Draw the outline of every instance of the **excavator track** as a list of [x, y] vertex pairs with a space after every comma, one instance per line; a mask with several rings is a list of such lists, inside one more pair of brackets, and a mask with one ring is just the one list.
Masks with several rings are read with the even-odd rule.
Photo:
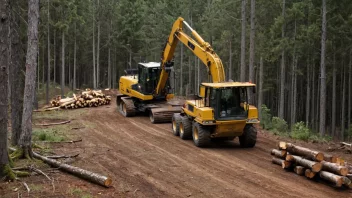
[[153, 123], [163, 123], [170, 122], [172, 121], [172, 117], [174, 113], [180, 113], [181, 111], [181, 110], [180, 106], [169, 106], [171, 107], [156, 108], [152, 108], [150, 111], [149, 118], [150, 116], [150, 121]]
[[131, 98], [129, 97], [121, 97], [121, 101], [119, 106], [119, 110], [123, 116], [124, 115], [126, 117], [130, 117], [135, 116], [135, 115], [137, 112], [135, 108], [134, 104]]

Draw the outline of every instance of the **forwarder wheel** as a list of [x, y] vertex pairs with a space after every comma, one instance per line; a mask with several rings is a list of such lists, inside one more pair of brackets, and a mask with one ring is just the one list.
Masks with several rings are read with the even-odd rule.
[[156, 123], [154, 117], [154, 116], [151, 110], [149, 112], [149, 116], [151, 123], [155, 124]]
[[180, 130], [179, 126], [180, 128], [181, 117], [180, 113], [174, 113], [172, 117], [172, 132], [175, 136], [179, 136]]
[[209, 127], [200, 125], [199, 123], [195, 122], [194, 121], [192, 129], [193, 134], [193, 138], [194, 144], [198, 147], [206, 147], [210, 145], [211, 141], [210, 135], [210, 131]]
[[134, 112], [129, 112], [127, 108], [128, 108], [126, 103], [123, 101], [122, 102], [121, 100], [119, 109], [121, 114], [125, 117], [129, 117], [134, 116]]
[[187, 116], [181, 116], [181, 121], [179, 125], [179, 132], [180, 138], [184, 140], [189, 139], [192, 137], [192, 123], [188, 118]]
[[239, 137], [239, 139], [241, 147], [247, 148], [251, 148], [255, 146], [257, 137], [257, 132], [256, 128], [252, 125], [246, 125], [243, 132], [242, 136]]

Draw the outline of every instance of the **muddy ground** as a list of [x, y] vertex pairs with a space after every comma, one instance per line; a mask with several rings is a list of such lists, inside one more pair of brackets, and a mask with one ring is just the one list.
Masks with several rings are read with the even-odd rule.
[[[19, 193], [23, 197], [301, 197], [352, 197], [352, 190], [335, 188], [330, 184], [309, 179], [284, 170], [280, 166], [271, 164], [270, 150], [275, 147], [280, 138], [262, 131], [258, 132], [258, 140], [255, 148], [247, 149], [240, 148], [238, 140], [213, 145], [209, 148], [204, 149], [195, 147], [192, 140], [185, 141], [171, 134], [171, 124], [151, 124], [148, 117], [140, 116], [129, 118], [125, 118], [116, 111], [115, 102], [110, 105], [96, 108], [85, 109], [81, 116], [77, 116], [69, 125], [76, 125], [68, 132], [72, 139], [82, 138], [82, 142], [71, 144], [64, 143], [51, 145], [54, 153], [61, 154], [81, 153], [72, 165], [110, 176], [113, 181], [113, 186], [109, 188], [100, 187], [65, 173], [47, 168], [43, 169], [55, 180], [55, 191], [52, 186], [43, 176], [34, 176], [24, 179], [32, 189], [29, 195], [20, 182], [0, 184], [0, 197], [18, 197]], [[329, 145], [323, 144], [312, 144], [300, 142], [295, 142], [297, 144], [325, 151]], [[339, 152], [348, 161], [352, 160], [351, 155]]]

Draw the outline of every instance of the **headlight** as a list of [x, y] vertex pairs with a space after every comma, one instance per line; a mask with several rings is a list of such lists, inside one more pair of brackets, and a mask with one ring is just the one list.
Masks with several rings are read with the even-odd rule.
[[260, 122], [259, 119], [255, 118], [253, 119], [247, 119], [247, 123], [259, 123]]
[[206, 124], [214, 124], [216, 122], [213, 120], [209, 120], [211, 121], [204, 121], [201, 123]]

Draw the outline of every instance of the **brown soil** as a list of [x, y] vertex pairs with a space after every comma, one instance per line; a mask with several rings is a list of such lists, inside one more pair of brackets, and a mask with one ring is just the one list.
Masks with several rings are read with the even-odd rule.
[[[352, 191], [344, 188], [339, 189], [321, 181], [309, 180], [304, 177], [296, 175], [292, 172], [285, 171], [279, 166], [271, 163], [270, 150], [275, 147], [280, 138], [260, 131], [258, 135], [257, 145], [251, 149], [241, 149], [237, 140], [213, 145], [209, 148], [203, 149], [195, 147], [192, 140], [185, 141], [171, 134], [171, 124], [151, 124], [148, 117], [139, 116], [131, 118], [125, 118], [116, 111], [115, 102], [110, 105], [96, 108], [90, 108], [84, 117], [79, 117], [73, 121], [77, 123], [89, 121], [95, 126], [76, 129], [71, 132], [80, 137], [84, 140], [75, 144], [66, 144], [56, 145], [54, 151], [58, 154], [81, 153], [73, 165], [110, 176], [113, 180], [113, 186], [109, 188], [101, 187], [61, 172], [50, 173], [51, 177], [55, 178], [55, 193], [50, 184], [43, 176], [33, 176], [24, 181], [30, 184], [44, 185], [43, 189], [30, 191], [30, 197], [82, 197], [86, 192], [94, 197], [352, 197]], [[17, 197], [18, 193], [12, 186], [17, 185], [24, 197], [28, 196], [25, 190], [18, 182], [14, 184], [0, 184], [0, 196], [2, 192], [5, 197]], [[297, 144], [325, 151], [329, 145], [297, 142]], [[349, 161], [351, 160], [350, 155], [339, 153]]]

